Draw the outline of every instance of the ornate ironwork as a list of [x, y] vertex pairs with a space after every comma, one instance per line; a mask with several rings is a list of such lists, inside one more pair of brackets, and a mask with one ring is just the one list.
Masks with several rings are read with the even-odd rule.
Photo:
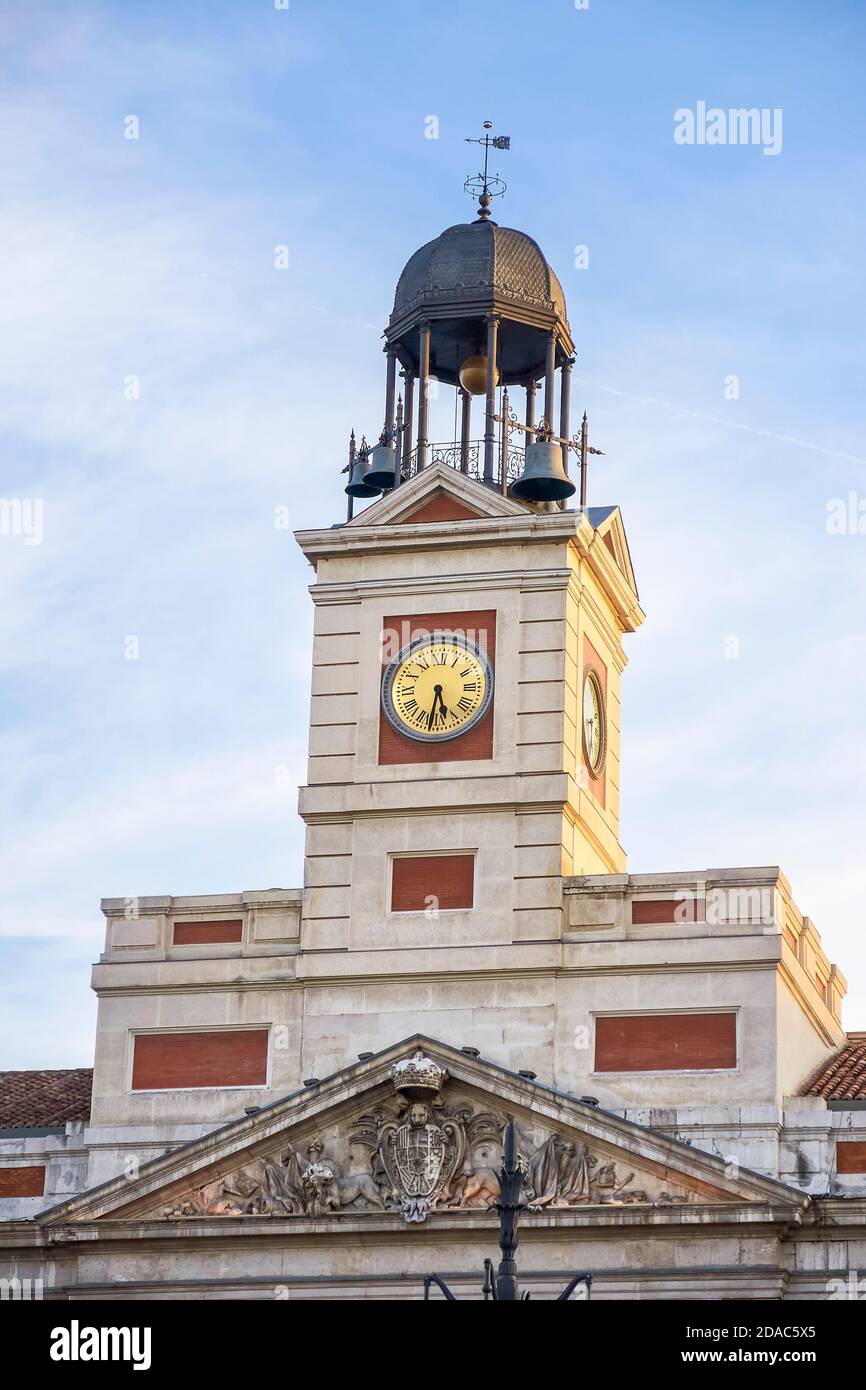
[[[501, 413], [494, 414], [493, 419], [500, 427], [496, 444], [497, 474], [493, 481], [497, 489], [507, 492], [511, 484], [522, 476], [525, 466], [525, 447], [515, 442], [513, 436], [530, 443], [534, 440], [545, 440], [562, 446], [564, 450], [578, 455], [581, 481], [580, 504], [585, 510], [587, 503], [588, 455], [603, 456], [603, 451], [589, 444], [586, 413], [579, 432], [567, 438], [556, 434], [545, 416], [530, 424], [523, 423], [510, 407], [506, 390]], [[438, 462], [479, 482], [484, 482], [484, 440], [475, 439], [465, 442], [456, 439], [427, 444], [425, 466]], [[406, 451], [408, 422], [399, 421], [392, 429], [387, 426], [380, 437], [380, 444], [400, 440], [399, 476], [402, 481], [407, 481], [418, 473], [418, 450]], [[371, 450], [364, 437], [355, 452], [353, 434], [349, 468], [356, 457], [363, 459]], [[503, 455], [505, 460], [505, 478], [503, 484], [502, 471]], [[349, 520], [352, 514], [350, 498]]]
[[[460, 441], [453, 441], [429, 444], [426, 466], [439, 462], [479, 482], [483, 481], [483, 462], [484, 440], [473, 440], [468, 443], [467, 469], [462, 468], [462, 447]], [[524, 471], [524, 449], [509, 442], [507, 453], [507, 476], [509, 483], [516, 480]], [[403, 463], [403, 480], [407, 480], [417, 473], [417, 449], [411, 452]]]

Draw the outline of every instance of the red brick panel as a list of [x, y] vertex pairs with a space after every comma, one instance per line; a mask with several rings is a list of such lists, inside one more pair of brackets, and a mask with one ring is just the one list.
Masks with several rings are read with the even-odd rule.
[[22, 1166], [0, 1167], [0, 1198], [43, 1196], [44, 1192], [45, 1174], [45, 1167], [40, 1165]]
[[838, 1141], [836, 1153], [836, 1169], [839, 1174], [848, 1173], [859, 1174], [866, 1173], [866, 1141]]
[[408, 857], [396, 857], [392, 863], [392, 879], [391, 910], [395, 912], [423, 911], [430, 906], [429, 898], [436, 898], [441, 910], [472, 908], [474, 895], [474, 856], [470, 854]]
[[733, 1012], [711, 1013], [605, 1016], [596, 1019], [595, 1071], [713, 1070], [734, 1068], [737, 1062], [736, 1043], [736, 1016]]
[[660, 924], [685, 924], [705, 921], [705, 901], [701, 899], [665, 899], [661, 900], [636, 900], [632, 902], [632, 924], [637, 925]]
[[447, 521], [474, 520], [479, 518], [480, 514], [444, 492], [438, 492], [413, 512], [402, 518], [400, 523], [427, 523]]
[[241, 942], [243, 925], [242, 918], [198, 922], [175, 922], [173, 929], [173, 945], [196, 945]]
[[[406, 737], [392, 727], [380, 706], [379, 729], [379, 765], [417, 764], [463, 760], [485, 760], [493, 757], [493, 740], [494, 697], [482, 721], [465, 733], [444, 742], [426, 743]], [[431, 633], [439, 629], [458, 631], [465, 634], [484, 650], [491, 664], [495, 669], [496, 635], [496, 610], [387, 616], [383, 620], [383, 634], [398, 634], [396, 641], [401, 648], [423, 633]], [[386, 651], [386, 663], [395, 652], [390, 652], [390, 642]]]
[[139, 1034], [134, 1039], [132, 1090], [174, 1089], [179, 1088], [249, 1086], [264, 1085], [267, 1079], [268, 1029], [228, 1031]]

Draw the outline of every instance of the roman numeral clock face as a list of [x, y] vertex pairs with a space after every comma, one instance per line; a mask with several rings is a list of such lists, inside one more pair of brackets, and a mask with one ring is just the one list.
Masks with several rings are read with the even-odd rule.
[[425, 742], [447, 741], [466, 732], [477, 724], [488, 710], [493, 692], [493, 671], [484, 651], [458, 632], [435, 632], [410, 643], [386, 668], [382, 682], [382, 707], [391, 725], [406, 737]]
[[599, 777], [604, 767], [607, 739], [604, 697], [599, 676], [594, 670], [588, 669], [585, 674], [583, 687], [582, 708], [583, 738], [584, 753], [591, 773], [594, 777]]

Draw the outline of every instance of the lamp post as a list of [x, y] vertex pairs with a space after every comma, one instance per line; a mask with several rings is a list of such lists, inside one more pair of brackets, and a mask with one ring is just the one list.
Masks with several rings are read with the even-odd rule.
[[[496, 1205], [499, 1215], [499, 1241], [501, 1256], [497, 1273], [493, 1275], [493, 1263], [489, 1258], [484, 1260], [484, 1280], [482, 1288], [484, 1301], [527, 1301], [530, 1297], [529, 1292], [519, 1295], [515, 1255], [518, 1244], [517, 1229], [518, 1218], [521, 1207], [520, 1198], [523, 1176], [517, 1158], [514, 1119], [508, 1118], [505, 1128], [502, 1167], [500, 1171], [500, 1199]], [[424, 1300], [429, 1301], [430, 1288], [435, 1285], [447, 1301], [457, 1301], [454, 1294], [438, 1274], [432, 1273], [424, 1276]], [[554, 1301], [567, 1301], [579, 1283], [586, 1284], [588, 1299], [593, 1276], [588, 1272], [575, 1275]]]

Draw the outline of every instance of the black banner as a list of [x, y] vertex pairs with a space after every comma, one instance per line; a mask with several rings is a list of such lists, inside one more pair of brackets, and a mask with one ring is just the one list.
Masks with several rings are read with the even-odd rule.
[[[96, 1301], [0, 1301], [0, 1324], [7, 1353], [13, 1345], [26, 1356], [28, 1373], [62, 1381], [70, 1375], [92, 1377], [102, 1371], [142, 1375], [173, 1373], [261, 1375], [262, 1371], [288, 1375], [296, 1358], [315, 1347], [330, 1369], [346, 1355], [356, 1366], [371, 1332], [395, 1327], [392, 1312], [380, 1322], [376, 1312], [397, 1301], [403, 1306], [397, 1343], [411, 1356], [409, 1337], [440, 1338], [454, 1314], [422, 1302], [411, 1312], [412, 1299], [376, 1300], [326, 1297], [313, 1301], [199, 1299]], [[799, 1367], [824, 1372], [846, 1366], [862, 1332], [864, 1311], [858, 1298], [814, 1302], [581, 1300], [561, 1313], [569, 1341], [557, 1343], [561, 1354], [607, 1358], [618, 1370], [667, 1373], [676, 1368], [699, 1375], [711, 1368], [773, 1371]], [[479, 1346], [492, 1355], [491, 1331], [503, 1332], [495, 1308], [480, 1314], [480, 1298], [462, 1298], [470, 1327], [481, 1334]], [[526, 1309], [527, 1327], [537, 1337], [539, 1327]], [[508, 1335], [520, 1337], [520, 1324], [509, 1323]]]

